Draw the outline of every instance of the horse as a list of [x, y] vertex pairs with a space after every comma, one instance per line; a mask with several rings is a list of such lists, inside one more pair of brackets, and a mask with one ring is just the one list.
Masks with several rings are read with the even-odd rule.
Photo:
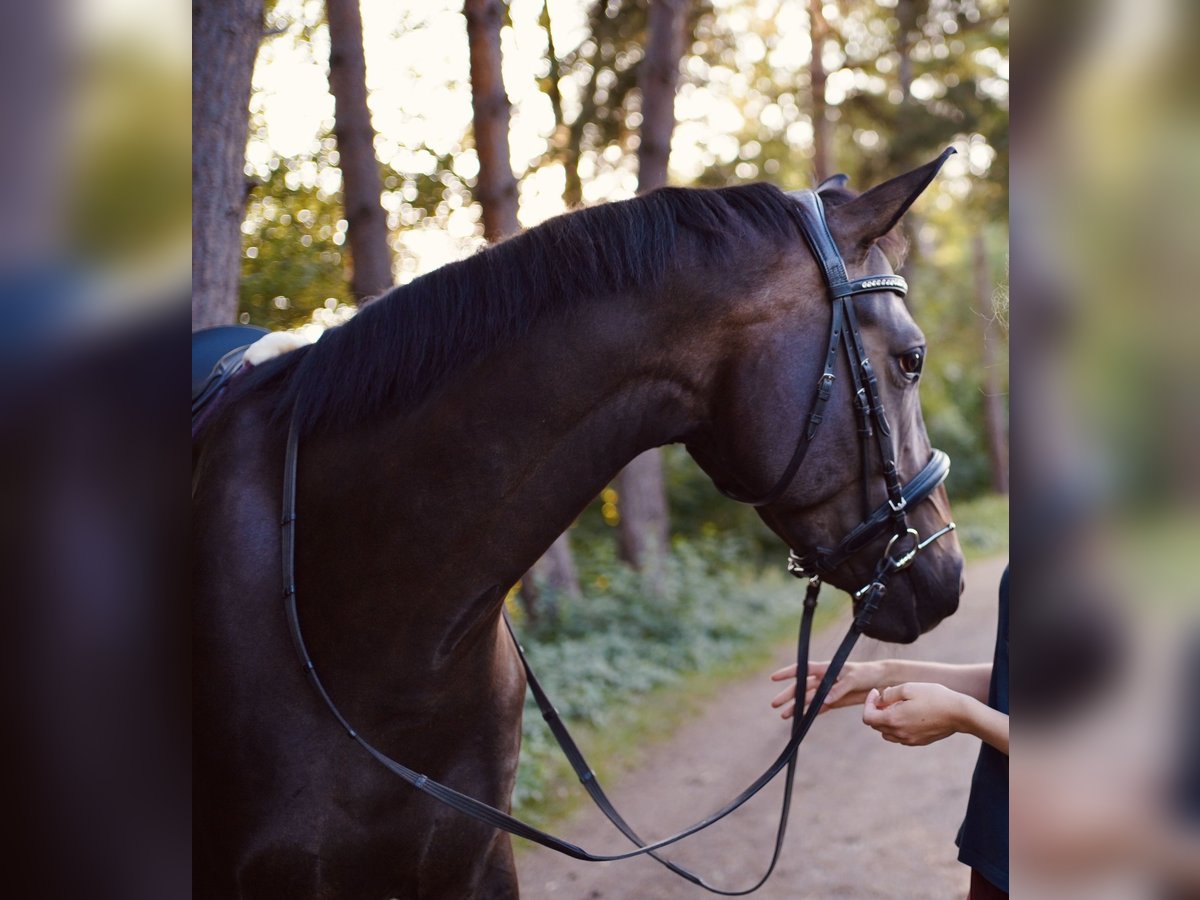
[[[298, 664], [282, 605], [280, 516], [289, 428], [302, 449], [296, 468], [295, 601], [310, 654], [345, 719], [395, 760], [499, 809], [508, 810], [518, 761], [525, 676], [501, 613], [509, 589], [625, 464], [649, 448], [680, 442], [718, 488], [737, 496], [773, 494], [758, 514], [796, 555], [833, 545], [884, 497], [882, 481], [859, 478], [879, 465], [862, 441], [845, 360], [829, 370], [832, 398], [795, 478], [773, 489], [794, 451], [825, 363], [831, 313], [822, 273], [801, 232], [796, 198], [768, 183], [710, 189], [664, 188], [633, 199], [570, 212], [386, 293], [313, 344], [258, 366], [229, 387], [195, 439], [193, 458], [193, 671], [195, 891], [197, 897], [507, 898], [519, 896], [510, 836], [405, 786], [349, 740]], [[900, 296], [882, 289], [853, 297], [863, 347], [874, 362], [900, 477], [912, 477], [931, 457], [917, 392], [926, 342]], [[819, 186], [830, 232], [852, 276], [887, 276], [893, 227], [936, 175], [945, 156], [857, 195], [834, 178]], [[899, 571], [865, 632], [883, 641], [910, 642], [955, 611], [962, 588], [962, 552], [951, 534]], [[871, 580], [887, 535], [852, 555], [827, 580], [848, 591]], [[950, 513], [941, 485], [906, 513], [918, 533], [930, 534]]]

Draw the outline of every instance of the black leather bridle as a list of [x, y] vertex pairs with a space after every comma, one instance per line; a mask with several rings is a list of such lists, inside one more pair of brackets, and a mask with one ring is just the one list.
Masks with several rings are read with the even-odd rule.
[[[819, 548], [803, 556], [791, 550], [787, 566], [792, 575], [809, 578], [797, 647], [797, 697], [790, 739], [769, 768], [727, 805], [674, 835], [651, 843], [644, 841], [615, 809], [533, 672], [514, 633], [514, 641], [531, 690], [543, 716], [586, 790], [606, 817], [638, 848], [620, 854], [595, 854], [527, 824], [505, 812], [459, 792], [401, 764], [373, 746], [346, 719], [323, 685], [306, 647], [298, 615], [295, 579], [296, 502], [299, 434], [295, 416], [289, 425], [284, 468], [282, 532], [282, 564], [285, 614], [291, 637], [307, 678], [346, 734], [381, 764], [416, 789], [477, 820], [583, 861], [614, 861], [647, 854], [683, 878], [714, 893], [732, 897], [754, 892], [768, 880], [780, 857], [790, 809], [797, 751], [858, 639], [868, 625], [886, 590], [886, 579], [909, 566], [919, 552], [956, 527], [952, 521], [923, 540], [907, 523], [906, 510], [927, 498], [949, 473], [949, 458], [939, 449], [913, 480], [901, 485], [891, 434], [874, 372], [861, 340], [852, 300], [855, 295], [887, 290], [902, 295], [908, 290], [905, 280], [893, 274], [851, 280], [826, 223], [822, 202], [814, 191], [794, 193], [803, 232], [822, 269], [830, 294], [833, 310], [828, 350], [806, 427], [783, 474], [771, 489], [757, 498], [722, 490], [735, 500], [762, 507], [780, 499], [794, 479], [814, 437], [833, 392], [838, 348], [844, 347], [851, 374], [863, 448], [864, 492], [869, 474], [871, 438], [878, 447], [888, 499], [832, 549]], [[786, 781], [773, 855], [766, 873], [750, 888], [734, 891], [718, 889], [688, 870], [655, 852], [713, 825], [747, 802], [786, 768]], [[822, 580], [853, 556], [890, 534], [871, 581], [854, 593], [859, 610], [828, 667], [810, 704], [805, 708], [802, 689], [807, 670], [812, 624]], [[905, 540], [911, 545], [896, 549]]]
[[[798, 575], [826, 576], [890, 531], [892, 537], [884, 555], [893, 560], [893, 572], [907, 566], [919, 551], [955, 527], [953, 522], [923, 541], [907, 523], [906, 510], [929, 496], [946, 478], [950, 464], [947, 454], [935, 449], [925, 467], [908, 483], [901, 486], [892, 435], [874, 369], [863, 345], [852, 297], [886, 290], [902, 297], [908, 292], [907, 282], [899, 275], [877, 275], [849, 280], [843, 260], [830, 232], [820, 197], [815, 191], [798, 191], [789, 195], [795, 200], [805, 238], [821, 267], [829, 291], [832, 309], [830, 331], [822, 374], [818, 380], [806, 427], [799, 436], [791, 458], [773, 487], [756, 497], [718, 486], [718, 490], [730, 498], [759, 508], [778, 502], [791, 485], [816, 436], [835, 386], [838, 349], [843, 348], [851, 381], [861, 447], [864, 507], [868, 503], [873, 442], [876, 446], [888, 499], [884, 504], [865, 513], [864, 520], [833, 549], [819, 548], [803, 556], [791, 551], [788, 570]], [[891, 558], [894, 545], [900, 540], [912, 540], [908, 550]]]

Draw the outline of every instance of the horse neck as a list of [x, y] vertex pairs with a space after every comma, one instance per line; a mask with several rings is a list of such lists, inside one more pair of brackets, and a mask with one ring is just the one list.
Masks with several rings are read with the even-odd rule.
[[[499, 530], [518, 534], [528, 542], [517, 568], [531, 563], [623, 466], [644, 450], [679, 439], [703, 413], [701, 398], [710, 368], [699, 360], [696, 346], [686, 353], [679, 344], [686, 331], [682, 308], [669, 289], [640, 295], [614, 297], [544, 323], [527, 336], [485, 360], [452, 385], [412, 422], [400, 425], [405, 434], [421, 433], [413, 466], [443, 476], [438, 491]], [[508, 573], [518, 578], [524, 570]]]
[[[380, 607], [394, 604], [395, 584], [403, 583], [410, 629], [412, 603], [444, 611], [455, 606], [463, 615], [429, 617], [432, 629], [463, 629], [464, 616], [478, 620], [498, 611], [504, 593], [627, 462], [648, 448], [683, 438], [703, 415], [709, 375], [714, 369], [704, 322], [676, 282], [658, 289], [590, 302], [539, 323], [529, 333], [469, 367], [418, 409], [339, 441], [317, 441], [302, 457], [302, 495], [331, 538], [356, 550], [345, 559], [331, 559], [330, 587], [349, 616], [356, 591], [378, 624]], [[444, 637], [429, 633], [436, 651]]]

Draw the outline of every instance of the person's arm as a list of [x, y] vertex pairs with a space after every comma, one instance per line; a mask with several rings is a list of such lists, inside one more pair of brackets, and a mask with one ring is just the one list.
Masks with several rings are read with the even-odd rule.
[[936, 683], [907, 682], [880, 691], [872, 689], [867, 695], [863, 708], [863, 721], [882, 735], [885, 740], [910, 746], [928, 745], [956, 733], [972, 734], [1007, 755], [1009, 746], [1009, 721], [1007, 716], [973, 697]]
[[[836, 708], [862, 705], [869, 691], [909, 682], [919, 682], [939, 684], [984, 703], [986, 702], [992, 667], [990, 663], [961, 665], [894, 659], [846, 663], [829, 693], [821, 712]], [[806, 680], [806, 704], [811, 702], [828, 666], [828, 662], [810, 662]], [[774, 698], [771, 705], [776, 708], [783, 707], [782, 718], [793, 716], [796, 685], [792, 684]], [[794, 664], [772, 673], [771, 680], [778, 681], [795, 679], [796, 668]]]
[[963, 704], [964, 708], [961, 714], [962, 731], [973, 735], [1007, 756], [1009, 752], [1009, 716], [972, 697], [965, 697]]
[[992, 670], [992, 663], [962, 664], [952, 664], [911, 660], [892, 659], [884, 661], [885, 680], [878, 688], [913, 682], [938, 684], [986, 704]]

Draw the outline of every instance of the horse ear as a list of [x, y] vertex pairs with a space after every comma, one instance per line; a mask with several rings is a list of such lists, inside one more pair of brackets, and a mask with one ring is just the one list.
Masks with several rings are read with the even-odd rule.
[[892, 229], [908, 209], [930, 184], [948, 157], [956, 152], [950, 146], [935, 160], [909, 172], [876, 186], [845, 203], [828, 209], [827, 216], [831, 230], [844, 246], [856, 246], [864, 250]]
[[845, 188], [849, 180], [848, 174], [838, 173], [823, 180], [814, 190], [818, 193], [830, 188]]

